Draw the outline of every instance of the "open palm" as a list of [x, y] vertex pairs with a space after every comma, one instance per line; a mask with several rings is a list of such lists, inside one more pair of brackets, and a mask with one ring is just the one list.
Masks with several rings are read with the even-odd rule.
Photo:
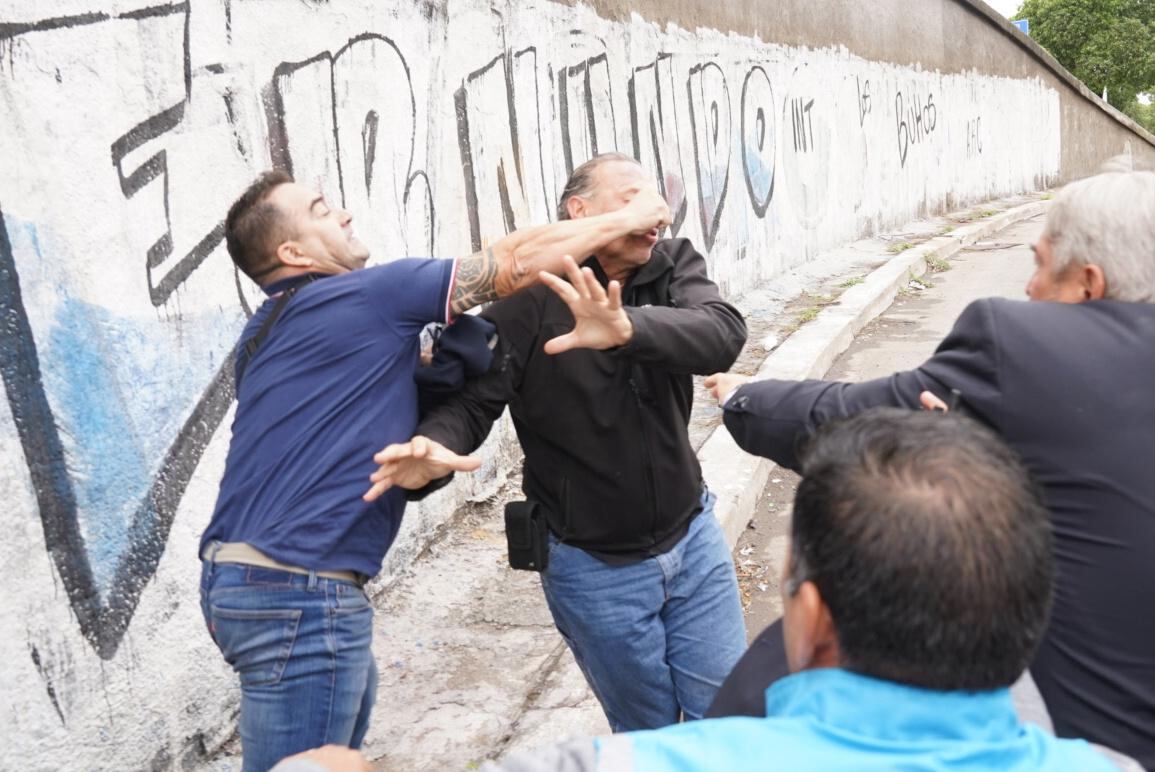
[[601, 350], [623, 345], [631, 339], [633, 332], [632, 323], [622, 307], [620, 282], [614, 281], [609, 282], [608, 290], [603, 288], [590, 268], [579, 268], [572, 257], [565, 256], [564, 265], [569, 282], [551, 274], [543, 272], [540, 277], [567, 305], [575, 319], [575, 328], [570, 332], [547, 341], [543, 350], [549, 354], [557, 354], [576, 348], [596, 349]]
[[454, 453], [435, 441], [419, 435], [412, 438], [409, 442], [389, 445], [374, 456], [374, 461], [379, 464], [379, 469], [370, 476], [372, 487], [362, 496], [365, 501], [374, 501], [394, 485], [409, 490], [420, 489], [432, 481], [457, 471], [466, 472], [477, 470], [481, 463], [479, 459]]

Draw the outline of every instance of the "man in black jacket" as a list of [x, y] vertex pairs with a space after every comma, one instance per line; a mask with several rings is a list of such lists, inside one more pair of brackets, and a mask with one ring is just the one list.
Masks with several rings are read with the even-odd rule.
[[[721, 298], [702, 257], [686, 239], [659, 240], [655, 230], [621, 238], [569, 270], [569, 282], [558, 280], [491, 307], [483, 314], [499, 328], [499, 350], [495, 367], [422, 421], [412, 442], [382, 450], [370, 497], [392, 485], [415, 489], [447, 473], [440, 461], [477, 449], [508, 404], [524, 453], [523, 491], [544, 510], [550, 530], [548, 565], [542, 574], [543, 590], [556, 623], [600, 701], [614, 732], [652, 728], [701, 717], [746, 644], [735, 571], [687, 431], [693, 395], [691, 377], [731, 366], [746, 339], [743, 317]], [[559, 203], [559, 219], [576, 219], [619, 209], [650, 182], [641, 166], [629, 156], [607, 153], [575, 169]]]
[[[942, 400], [952, 388], [961, 391], [963, 411], [994, 429], [1019, 452], [1043, 490], [1054, 524], [1058, 578], [1051, 623], [1030, 669], [1060, 737], [1079, 736], [1126, 754], [1155, 769], [1155, 394], [1155, 172], [1101, 174], [1069, 185], [1057, 196], [1035, 250], [1037, 269], [1026, 289], [1032, 303], [987, 298], [970, 304], [932, 357], [918, 369], [863, 383], [764, 381], [746, 384], [741, 376], [715, 375], [706, 383], [725, 406], [725, 425], [743, 449], [795, 469], [798, 448], [821, 424], [881, 405], [917, 408], [924, 390]], [[750, 656], [760, 656], [776, 642], [766, 639], [752, 647]], [[769, 671], [743, 661], [742, 672]]]

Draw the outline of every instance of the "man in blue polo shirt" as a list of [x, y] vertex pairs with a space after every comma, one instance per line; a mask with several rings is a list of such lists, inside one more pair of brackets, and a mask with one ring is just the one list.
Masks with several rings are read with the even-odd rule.
[[[481, 253], [455, 260], [404, 259], [364, 269], [369, 252], [353, 234], [350, 214], [280, 172], [261, 175], [231, 207], [226, 220], [226, 242], [234, 263], [270, 295], [245, 328], [237, 348], [236, 373], [238, 407], [217, 506], [202, 539], [202, 609], [212, 637], [241, 679], [242, 694], [240, 725], [245, 770], [266, 770], [288, 754], [327, 744], [360, 746], [375, 698], [376, 670], [370, 647], [372, 610], [361, 586], [376, 573], [397, 532], [404, 507], [404, 493], [399, 489], [369, 504], [361, 498], [376, 448], [410, 438], [418, 421], [414, 372], [419, 360], [419, 332], [429, 322], [449, 322], [467, 309], [536, 283], [540, 270], [558, 272], [566, 254], [587, 254], [620, 237], [667, 225], [670, 211], [654, 189], [638, 188], [625, 209], [599, 218], [562, 222], [512, 233]], [[478, 461], [444, 452], [446, 469], [469, 471]]]
[[575, 742], [509, 758], [493, 769], [508, 772], [577, 772], [789, 770], [793, 772], [857, 770], [1041, 770], [1083, 772], [1114, 769], [1107, 756], [1081, 740], [1060, 740], [1017, 718], [1008, 688], [1026, 668], [1046, 626], [1054, 575], [1049, 517], [1020, 460], [991, 431], [962, 416], [879, 408], [821, 431], [805, 460], [794, 504], [788, 564], [782, 582], [786, 652], [792, 673], [766, 690], [766, 716], [706, 719], [655, 730]]

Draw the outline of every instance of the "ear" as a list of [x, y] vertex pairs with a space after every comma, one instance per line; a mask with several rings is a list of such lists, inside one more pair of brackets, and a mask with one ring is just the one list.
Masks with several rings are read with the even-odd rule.
[[297, 241], [290, 240], [279, 245], [276, 250], [275, 255], [284, 266], [306, 268], [313, 267], [314, 263], [313, 259], [305, 254]]
[[1084, 300], [1099, 300], [1105, 297], [1107, 290], [1107, 282], [1102, 268], [1095, 264], [1087, 264], [1082, 266], [1080, 278], [1083, 290]]
[[836, 630], [828, 607], [822, 598], [817, 586], [813, 581], [805, 581], [790, 602], [792, 606], [791, 613], [793, 648], [790, 665], [793, 671], [839, 666], [840, 660]]
[[586, 216], [587, 202], [580, 196], [575, 195], [566, 200], [566, 209], [570, 219], [579, 219]]
[[804, 581], [789, 601], [790, 606], [788, 618], [789, 638], [787, 645], [791, 671], [805, 670], [822, 666], [817, 663], [824, 648], [828, 647], [829, 612], [818, 588], [813, 581]]

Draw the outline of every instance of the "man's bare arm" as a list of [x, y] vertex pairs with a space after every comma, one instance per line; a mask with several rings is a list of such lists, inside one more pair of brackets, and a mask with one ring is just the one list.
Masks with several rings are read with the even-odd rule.
[[496, 287], [496, 282], [499, 271], [499, 266], [493, 246], [468, 257], [458, 259], [456, 275], [450, 299], [450, 306], [454, 316], [460, 315], [470, 308], [495, 300], [499, 297]]
[[518, 230], [501, 239], [486, 250], [458, 260], [456, 281], [450, 297], [450, 306], [453, 314], [458, 315], [474, 306], [500, 298], [537, 283], [540, 271], [558, 274], [564, 273], [563, 257], [571, 255], [580, 261], [622, 236], [664, 227], [670, 223], [670, 209], [654, 188], [640, 189], [626, 206], [615, 212]]

